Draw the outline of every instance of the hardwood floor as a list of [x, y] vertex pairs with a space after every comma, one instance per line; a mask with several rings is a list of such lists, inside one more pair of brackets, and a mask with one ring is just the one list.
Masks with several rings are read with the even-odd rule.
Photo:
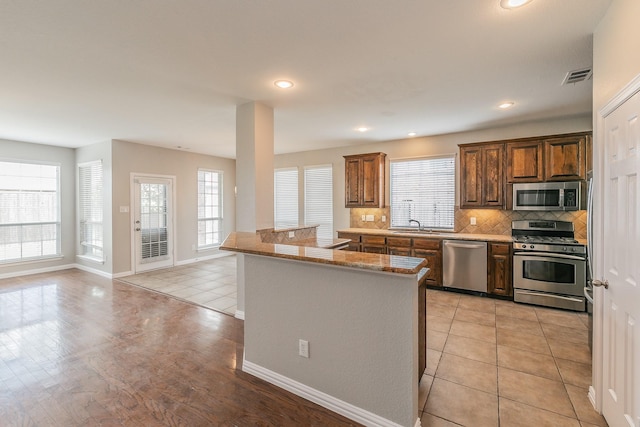
[[243, 322], [232, 317], [160, 294], [77, 270], [66, 271], [0, 280], [0, 425], [7, 426], [139, 425], [143, 426], [188, 425], [252, 426], [257, 425], [297, 426], [304, 425], [330, 426], [355, 425], [353, 422], [241, 371], [243, 347]]

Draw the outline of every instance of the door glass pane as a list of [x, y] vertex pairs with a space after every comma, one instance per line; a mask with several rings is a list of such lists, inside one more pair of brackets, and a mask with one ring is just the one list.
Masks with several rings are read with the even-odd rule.
[[141, 210], [140, 214], [141, 228], [141, 255], [143, 260], [148, 260], [152, 258], [164, 256], [168, 255], [167, 228], [168, 219], [167, 204], [167, 184], [141, 184], [140, 188]]

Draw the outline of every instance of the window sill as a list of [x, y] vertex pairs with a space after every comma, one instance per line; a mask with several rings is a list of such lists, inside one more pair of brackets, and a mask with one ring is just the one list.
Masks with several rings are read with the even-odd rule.
[[6, 267], [22, 265], [37, 263], [52, 261], [61, 260], [65, 257], [61, 255], [54, 255], [52, 256], [44, 257], [40, 258], [24, 260], [12, 260], [0, 262], [0, 267]]

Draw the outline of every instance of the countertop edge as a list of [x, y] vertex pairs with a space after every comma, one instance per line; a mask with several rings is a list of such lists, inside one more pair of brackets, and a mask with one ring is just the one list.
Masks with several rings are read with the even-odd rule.
[[347, 229], [336, 230], [336, 233], [359, 234], [376, 235], [388, 237], [401, 237], [424, 238], [438, 239], [443, 240], [447, 239], [458, 240], [475, 240], [493, 242], [512, 243], [513, 239], [511, 235], [488, 234], [456, 233], [447, 233], [435, 232], [431, 233], [405, 232], [401, 230], [377, 229], [356, 228], [345, 228]]

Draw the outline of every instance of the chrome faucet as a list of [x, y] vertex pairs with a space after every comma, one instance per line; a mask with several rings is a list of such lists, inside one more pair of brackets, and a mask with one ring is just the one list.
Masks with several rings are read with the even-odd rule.
[[419, 221], [414, 219], [409, 219], [409, 223], [410, 225], [413, 221], [414, 222], [418, 224], [418, 231], [422, 231], [421, 225]]

